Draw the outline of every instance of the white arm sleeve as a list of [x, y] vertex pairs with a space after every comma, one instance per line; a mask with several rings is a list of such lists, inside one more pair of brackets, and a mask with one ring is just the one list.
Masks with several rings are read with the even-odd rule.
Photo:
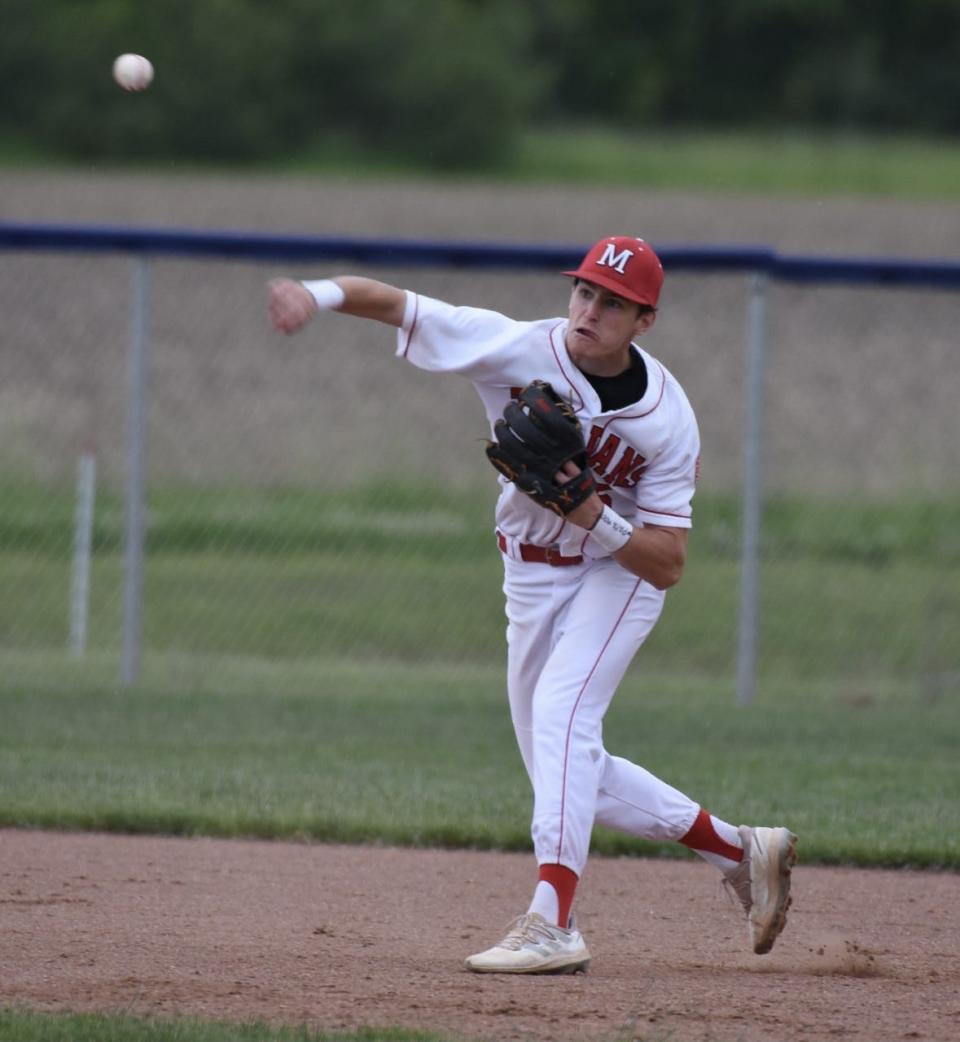
[[644, 474], [637, 486], [637, 521], [650, 524], [688, 528], [692, 526], [692, 500], [695, 492], [699, 466], [699, 437], [695, 427], [665, 450]]
[[469, 307], [458, 307], [408, 291], [403, 324], [398, 332], [397, 355], [424, 370], [462, 374], [479, 384], [508, 385], [513, 382], [522, 385], [528, 382], [531, 353], [541, 341], [546, 345], [550, 338], [543, 330], [553, 324], [518, 322], [494, 311]]

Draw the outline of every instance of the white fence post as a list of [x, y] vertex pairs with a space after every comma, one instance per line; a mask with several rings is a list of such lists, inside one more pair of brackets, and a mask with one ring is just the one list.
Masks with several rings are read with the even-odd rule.
[[70, 613], [70, 650], [74, 656], [82, 656], [86, 651], [89, 611], [89, 597], [96, 477], [96, 456], [94, 450], [87, 448], [79, 457], [77, 475]]
[[742, 543], [741, 548], [737, 678], [737, 702], [741, 705], [751, 704], [755, 696], [756, 684], [759, 613], [758, 607], [762, 500], [762, 441], [765, 355], [766, 351], [766, 303], [768, 276], [762, 271], [752, 276], [749, 306], [746, 370], [746, 394], [743, 457]]

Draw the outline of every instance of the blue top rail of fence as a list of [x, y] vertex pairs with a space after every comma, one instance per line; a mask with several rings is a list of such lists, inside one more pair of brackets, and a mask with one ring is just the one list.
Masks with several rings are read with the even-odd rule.
[[[0, 249], [63, 252], [119, 252], [153, 256], [193, 256], [257, 260], [333, 261], [372, 265], [556, 271], [576, 266], [591, 244], [547, 245], [333, 237], [234, 231], [0, 222]], [[676, 271], [764, 273], [775, 279], [797, 282], [840, 282], [956, 289], [960, 286], [960, 261], [858, 257], [850, 258], [783, 255], [767, 247], [730, 245], [708, 246], [677, 246], [654, 244], [665, 268]]]

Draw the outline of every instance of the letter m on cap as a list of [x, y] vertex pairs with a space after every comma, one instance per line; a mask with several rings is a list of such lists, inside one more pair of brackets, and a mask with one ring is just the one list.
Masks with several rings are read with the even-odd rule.
[[619, 274], [623, 275], [625, 270], [626, 264], [633, 255], [634, 251], [628, 249], [624, 249], [619, 253], [615, 253], [615, 245], [612, 243], [607, 243], [601, 256], [597, 261], [597, 266], [609, 266], [614, 268]]

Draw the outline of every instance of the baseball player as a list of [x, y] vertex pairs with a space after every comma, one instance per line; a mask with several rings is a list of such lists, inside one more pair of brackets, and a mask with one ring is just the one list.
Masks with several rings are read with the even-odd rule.
[[668, 590], [684, 572], [699, 456], [699, 432], [688, 398], [666, 367], [636, 343], [655, 323], [663, 273], [657, 254], [643, 239], [616, 235], [596, 242], [573, 272], [567, 317], [519, 322], [489, 310], [455, 306], [367, 278], [348, 275], [316, 281], [273, 280], [269, 287], [269, 311], [276, 330], [294, 334], [322, 311], [332, 310], [397, 327], [397, 355], [424, 370], [461, 373], [472, 382], [484, 404], [493, 437], [486, 452], [500, 474], [495, 536], [505, 568], [509, 705], [520, 753], [533, 787], [532, 841], [539, 871], [529, 904], [496, 945], [465, 960], [470, 971], [499, 973], [566, 973], [587, 970], [591, 956], [572, 915], [575, 891], [584, 869], [594, 822], [646, 839], [679, 841], [717, 867], [745, 910], [753, 951], [766, 954], [785, 925], [796, 838], [786, 827], [734, 827], [642, 767], [605, 751], [602, 734], [603, 717], [632, 658], [656, 624]]

